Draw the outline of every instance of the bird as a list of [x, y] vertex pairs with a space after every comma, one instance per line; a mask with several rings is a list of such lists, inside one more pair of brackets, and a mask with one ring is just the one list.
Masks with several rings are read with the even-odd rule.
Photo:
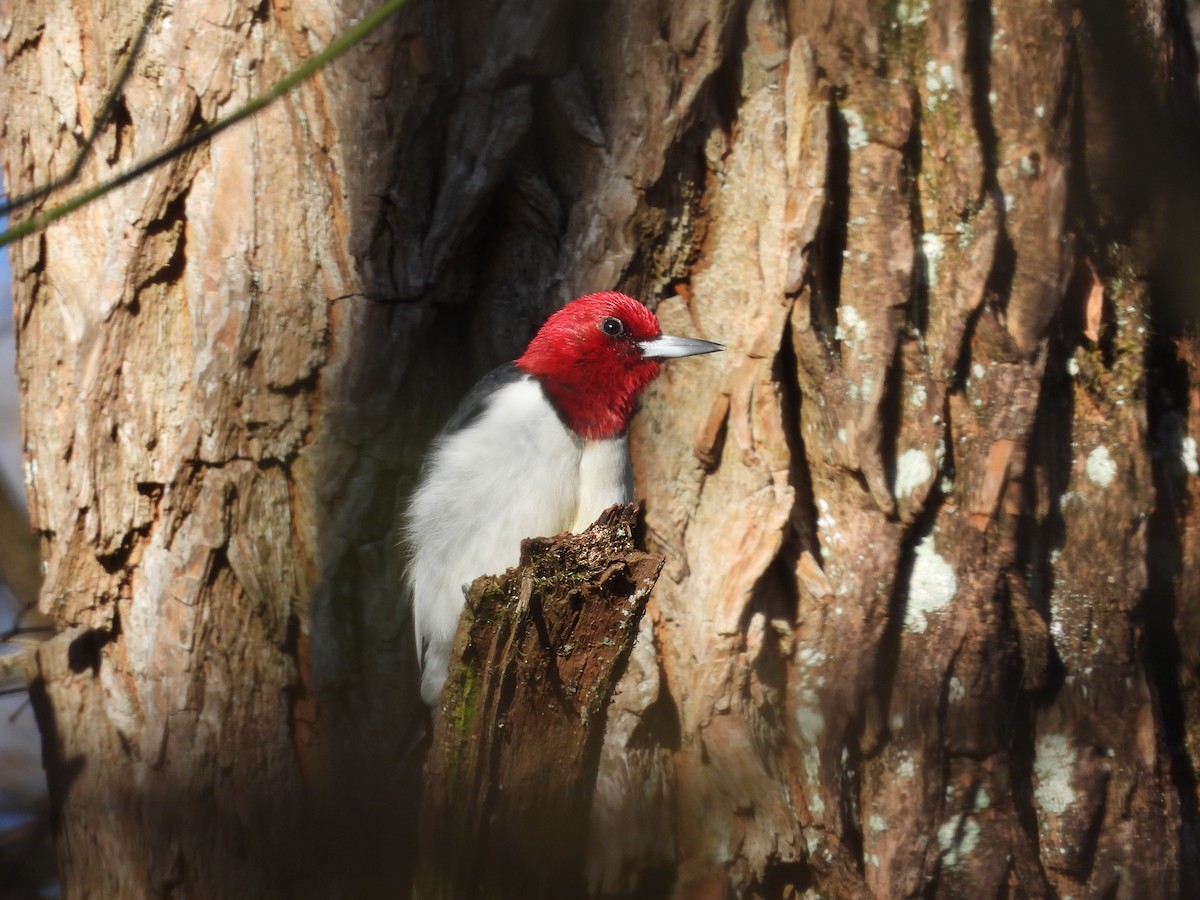
[[663, 360], [722, 351], [723, 344], [664, 334], [653, 311], [623, 292], [607, 291], [580, 296], [548, 317], [518, 358], [489, 372], [469, 391], [427, 452], [417, 484], [402, 512], [401, 537], [407, 552], [406, 586], [410, 595], [423, 702], [435, 708], [447, 675], [449, 653], [469, 585], [481, 574], [498, 574], [518, 563], [521, 539], [584, 531], [609, 506], [632, 502], [633, 488], [626, 431], [639, 394], [659, 375]]

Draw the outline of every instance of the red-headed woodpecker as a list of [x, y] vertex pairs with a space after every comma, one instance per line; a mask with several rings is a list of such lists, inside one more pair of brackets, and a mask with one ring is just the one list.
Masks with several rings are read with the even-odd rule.
[[448, 654], [464, 603], [464, 589], [479, 575], [500, 573], [518, 562], [521, 539], [584, 530], [609, 506], [631, 502], [633, 487], [625, 432], [638, 394], [660, 373], [661, 359], [702, 354], [725, 349], [718, 343], [663, 334], [655, 315], [641, 303], [621, 293], [605, 292], [582, 296], [549, 317], [517, 360], [491, 371], [468, 394], [429, 450], [418, 485], [403, 516], [403, 536], [409, 550], [408, 583], [411, 593], [418, 654], [422, 667], [422, 697], [427, 704], [436, 704], [447, 674]]

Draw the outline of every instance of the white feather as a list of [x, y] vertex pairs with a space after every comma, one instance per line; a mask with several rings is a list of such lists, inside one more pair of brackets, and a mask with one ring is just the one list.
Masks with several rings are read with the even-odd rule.
[[527, 376], [503, 385], [488, 399], [481, 414], [465, 428], [440, 439], [432, 448], [419, 484], [406, 511], [404, 527], [411, 554], [408, 571], [418, 651], [422, 664], [422, 697], [430, 706], [436, 703], [446, 677], [449, 651], [464, 603], [463, 589], [482, 574], [499, 574], [518, 563], [521, 539], [583, 530], [609, 505], [628, 502], [633, 495], [626, 439], [586, 442], [563, 424], [536, 381]]
[[623, 435], [616, 438], [588, 442], [584, 444], [579, 464], [579, 489], [576, 515], [570, 530], [578, 534], [587, 529], [603, 511], [616, 504], [629, 503], [633, 495], [632, 473], [629, 461], [627, 438]]

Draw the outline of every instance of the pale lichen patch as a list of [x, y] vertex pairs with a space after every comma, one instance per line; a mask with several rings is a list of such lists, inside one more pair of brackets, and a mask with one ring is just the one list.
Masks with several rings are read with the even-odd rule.
[[926, 262], [928, 283], [932, 285], [937, 283], [938, 266], [944, 257], [945, 247], [943, 239], [935, 233], [923, 233], [921, 237], [921, 247]]
[[1108, 450], [1103, 444], [1091, 450], [1086, 462], [1086, 471], [1088, 479], [1099, 487], [1104, 488], [1110, 484], [1116, 473], [1117, 467]]
[[897, 498], [909, 497], [915, 490], [927, 484], [933, 475], [933, 469], [928, 457], [923, 451], [914, 448], [908, 450], [900, 456], [896, 463], [896, 469], [894, 493]]
[[950, 678], [948, 689], [948, 698], [951, 703], [956, 703], [965, 698], [966, 694], [965, 687], [960, 679], [956, 675]]
[[1076, 750], [1072, 747], [1068, 738], [1058, 734], [1047, 734], [1040, 737], [1035, 747], [1034, 773], [1037, 781], [1035, 797], [1042, 811], [1055, 815], [1062, 815], [1075, 800], [1076, 795], [1071, 783], [1077, 756]]
[[915, 27], [924, 24], [929, 14], [929, 5], [928, 0], [901, 0], [896, 9], [896, 18], [899, 24], [910, 27]]
[[947, 64], [938, 65], [935, 60], [928, 60], [925, 67], [925, 76], [924, 83], [927, 93], [925, 100], [925, 107], [929, 110], [935, 109], [939, 103], [944, 103], [949, 100], [950, 92], [955, 86], [955, 74], [953, 68]]
[[1194, 437], [1188, 436], [1182, 440], [1181, 449], [1181, 462], [1188, 474], [1193, 475], [1200, 473], [1200, 461], [1198, 461], [1197, 448], [1197, 442]]
[[838, 324], [835, 331], [835, 336], [837, 340], [849, 342], [854, 341], [862, 341], [867, 337], [868, 331], [867, 322], [859, 316], [855, 307], [848, 305], [844, 305], [838, 308]]
[[839, 111], [847, 126], [847, 145], [851, 151], [859, 150], [869, 145], [869, 139], [861, 115], [853, 109], [843, 109]]
[[802, 706], [795, 714], [796, 724], [802, 739], [809, 744], [814, 744], [823, 731], [825, 723], [823, 717], [819, 711]]
[[980, 835], [980, 825], [971, 817], [960, 817], [946, 822], [938, 829], [937, 837], [943, 863], [950, 868], [956, 867], [978, 846]]
[[933, 535], [926, 535], [917, 546], [909, 588], [909, 593], [904, 622], [905, 629], [913, 633], [923, 634], [927, 629], [929, 616], [946, 608], [953, 600], [957, 592], [957, 578], [953, 567], [936, 552]]

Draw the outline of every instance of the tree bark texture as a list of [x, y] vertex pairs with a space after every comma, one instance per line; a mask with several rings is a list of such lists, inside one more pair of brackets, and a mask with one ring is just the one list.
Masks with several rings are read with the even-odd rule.
[[[43, 734], [65, 897], [220, 897], [321, 895], [327, 881], [360, 895], [404, 883], [406, 830], [383, 825], [415, 802], [403, 764], [415, 701], [410, 691], [411, 641], [397, 597], [399, 562], [391, 529], [396, 463], [406, 430], [396, 389], [417, 309], [368, 302], [354, 256], [371, 229], [356, 217], [385, 194], [397, 117], [391, 49], [380, 38], [249, 122], [85, 209], [12, 253], [30, 497], [47, 569], [41, 602], [64, 630], [40, 652], [33, 694]], [[166, 3], [83, 178], [90, 183], [145, 158], [245, 102], [336, 36], [363, 8], [356, 4]], [[142, 4], [5, 3], [4, 17], [6, 182], [16, 195], [66, 173], [142, 21]]]
[[429, 900], [485, 897], [553, 900], [586, 895], [585, 864], [590, 809], [610, 702], [639, 632], [638, 625], [664, 559], [633, 548], [634, 508], [612, 508], [585, 534], [524, 541], [519, 565], [498, 578], [483, 576], [472, 586], [451, 655], [453, 665], [436, 714], [426, 766], [415, 895]]
[[[1014, 0], [567, 2], [416, 3], [380, 37], [261, 116], [20, 244], [12, 253], [31, 498], [48, 570], [41, 601], [65, 631], [40, 651], [37, 696], [68, 896], [267, 896], [330, 882], [358, 892], [406, 883], [413, 810], [411, 656], [390, 519], [427, 439], [474, 376], [516, 353], [548, 310], [585, 291], [618, 287], [652, 302], [665, 330], [721, 340], [731, 349], [704, 364], [667, 366], [630, 431], [645, 545], [667, 559], [611, 717], [600, 775], [628, 797], [592, 823], [590, 884], [602, 895], [715, 896], [1174, 896], [1198, 891], [1196, 762], [1200, 753], [1200, 536], [1195, 510], [1200, 394], [1195, 321], [1196, 79], [1185, 19], [1174, 0], [1115, 3]], [[255, 2], [168, 4], [85, 176], [92, 180], [131, 163], [228, 110], [322, 45], [362, 8], [352, 1]], [[24, 0], [4, 10], [5, 171], [14, 194], [66, 172], [138, 23], [139, 9]], [[332, 847], [315, 876], [299, 852], [334, 821], [353, 821], [355, 839]]]

